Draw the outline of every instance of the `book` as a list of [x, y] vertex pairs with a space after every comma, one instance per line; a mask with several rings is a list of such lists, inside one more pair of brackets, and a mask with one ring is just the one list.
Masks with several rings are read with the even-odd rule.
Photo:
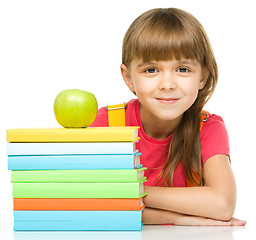
[[7, 143], [7, 153], [9, 156], [16, 155], [55, 155], [76, 154], [134, 154], [136, 151], [136, 142], [101, 142], [95, 143], [90, 142], [86, 143]]
[[11, 176], [11, 182], [14, 183], [116, 183], [129, 183], [141, 181], [147, 179], [144, 176], [144, 171], [147, 169], [143, 167], [143, 168], [128, 170], [121, 169], [119, 170], [50, 170], [18, 171], [12, 171]]
[[134, 198], [128, 199], [112, 199], [104, 198], [106, 199], [85, 198], [81, 199], [77, 198], [78, 199], [72, 198], [73, 199], [65, 198], [59, 199], [43, 198], [39, 199], [37, 198], [31, 199], [33, 198], [13, 198], [13, 210], [54, 210], [76, 211], [80, 210], [87, 211], [137, 211], [142, 210], [145, 206], [143, 202], [143, 198], [133, 199]]
[[[132, 230], [134, 231], [78, 231], [29, 231], [15, 230], [13, 233], [13, 239], [16, 240], [72, 240], [70, 239], [79, 240], [103, 240], [101, 239], [108, 240], [141, 240], [142, 238], [142, 233], [145, 237], [145, 232]], [[152, 235], [151, 231], [147, 231], [146, 235]], [[10, 236], [8, 240], [12, 239], [11, 238]], [[4, 224], [2, 225], [6, 225], [8, 224]], [[187, 228], [186, 231], [188, 231]]]
[[138, 131], [139, 127], [90, 127], [86, 128], [67, 128], [37, 129], [33, 128], [29, 129], [7, 129], [7, 141], [10, 142], [117, 142], [132, 142], [138, 140]]
[[13, 198], [140, 198], [146, 195], [144, 192], [144, 187], [143, 183], [147, 180], [142, 180], [135, 183], [13, 183]]
[[142, 210], [140, 211], [14, 211], [14, 231], [68, 231], [66, 230], [74, 231], [84, 231], [88, 230], [95, 231], [101, 230], [102, 231], [141, 231], [143, 225], [141, 220], [142, 218]]
[[133, 154], [88, 154], [78, 155], [80, 154], [66, 155], [8, 155], [8, 169], [11, 170], [74, 170], [78, 169], [82, 170], [91, 169], [131, 169], [143, 167], [140, 163], [140, 159], [141, 153], [137, 152]]

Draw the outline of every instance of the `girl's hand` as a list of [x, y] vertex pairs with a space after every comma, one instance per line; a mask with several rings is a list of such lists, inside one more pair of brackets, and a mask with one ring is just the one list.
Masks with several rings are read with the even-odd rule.
[[246, 223], [246, 221], [242, 221], [238, 219], [234, 218], [233, 218], [229, 221], [223, 221], [212, 219], [202, 217], [194, 216], [184, 215], [175, 219], [174, 225], [187, 226], [244, 226]]
[[236, 218], [232, 218], [229, 222], [231, 222], [231, 226], [245, 226], [246, 225], [246, 221], [237, 219]]
[[147, 207], [143, 210], [142, 215], [142, 222], [145, 224], [172, 224], [182, 226], [243, 226], [247, 223], [244, 221], [242, 221], [235, 218], [230, 219], [230, 221], [223, 221], [197, 216], [186, 215], [184, 214], [178, 213], [165, 210], [157, 209]]

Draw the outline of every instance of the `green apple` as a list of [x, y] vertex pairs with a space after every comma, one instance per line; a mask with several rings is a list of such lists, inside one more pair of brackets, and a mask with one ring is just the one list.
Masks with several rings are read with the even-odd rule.
[[64, 90], [59, 93], [56, 98], [54, 104], [54, 110], [56, 119], [61, 126], [65, 127], [74, 128], [78, 128], [87, 127], [91, 125], [94, 121], [96, 117], [98, 110], [98, 106], [97, 101], [94, 95], [88, 91], [84, 91], [76, 89], [67, 89], [69, 90]]

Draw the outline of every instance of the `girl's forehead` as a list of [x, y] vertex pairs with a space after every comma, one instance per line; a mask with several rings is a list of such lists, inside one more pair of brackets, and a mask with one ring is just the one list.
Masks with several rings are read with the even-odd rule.
[[175, 45], [171, 45], [166, 48], [164, 48], [160, 43], [159, 47], [154, 46], [150, 47], [148, 46], [144, 48], [137, 48], [133, 55], [132, 59], [137, 59], [142, 62], [161, 61], [179, 61], [196, 62], [200, 62], [204, 59], [202, 51], [200, 51], [197, 47], [188, 45], [184, 46]]
[[156, 64], [166, 63], [179, 64], [187, 64], [195, 66], [197, 66], [201, 64], [195, 59], [186, 58], [182, 58], [180, 59], [175, 59], [159, 60], [153, 60], [145, 61], [142, 59], [134, 59], [133, 62], [139, 67], [147, 65]]

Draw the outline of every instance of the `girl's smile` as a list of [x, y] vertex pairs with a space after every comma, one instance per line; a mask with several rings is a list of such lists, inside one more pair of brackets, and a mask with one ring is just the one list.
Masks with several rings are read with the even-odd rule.
[[163, 104], [173, 104], [178, 103], [176, 102], [180, 99], [178, 98], [166, 97], [162, 97], [160, 98], [156, 98], [156, 100]]

